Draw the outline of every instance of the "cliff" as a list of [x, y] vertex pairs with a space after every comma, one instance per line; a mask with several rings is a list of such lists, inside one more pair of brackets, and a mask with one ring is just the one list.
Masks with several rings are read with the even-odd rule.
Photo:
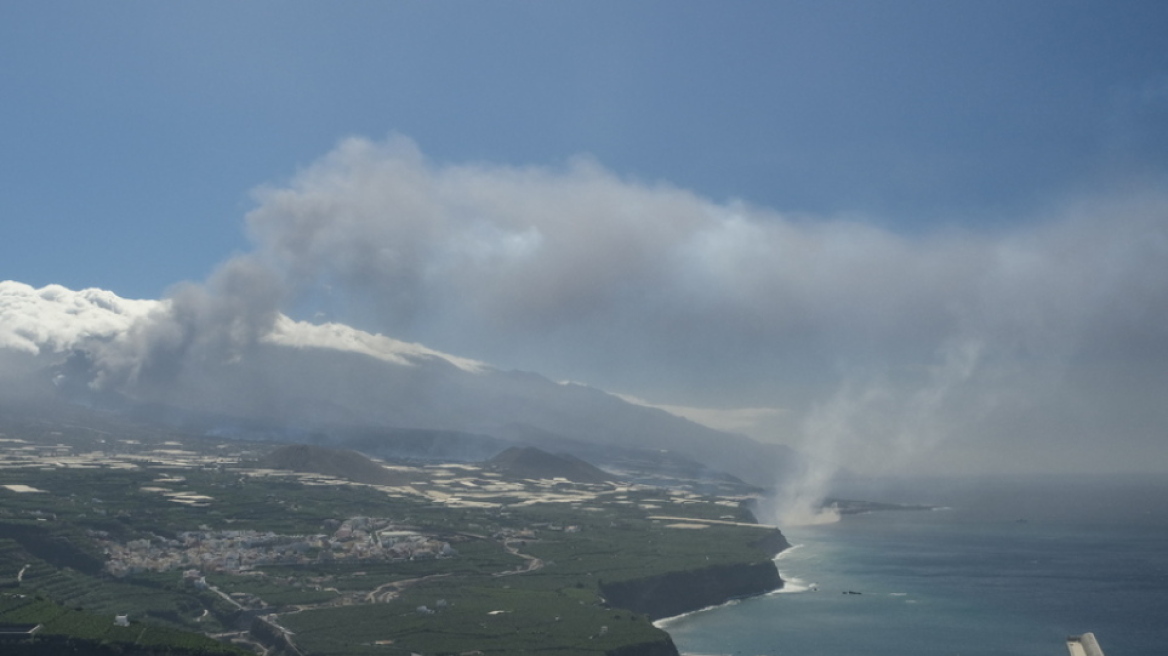
[[671, 639], [667, 635], [660, 641], [629, 645], [606, 651], [604, 656], [678, 656], [679, 653]]
[[783, 583], [772, 560], [759, 563], [720, 565], [694, 570], [676, 572], [602, 585], [601, 589], [609, 605], [645, 614], [654, 620], [677, 615], [726, 602], [732, 599], [761, 594], [782, 588]]
[[[653, 620], [669, 617], [724, 603], [729, 600], [761, 594], [782, 588], [783, 584], [774, 561], [769, 558], [758, 562], [715, 565], [698, 569], [672, 572], [636, 579], [600, 584], [601, 591], [609, 605], [648, 615]], [[776, 530], [754, 544], [773, 557], [790, 546], [781, 533]]]

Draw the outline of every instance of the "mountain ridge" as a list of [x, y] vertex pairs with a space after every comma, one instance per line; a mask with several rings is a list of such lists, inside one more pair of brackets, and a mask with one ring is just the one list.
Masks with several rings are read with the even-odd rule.
[[[103, 290], [70, 291], [57, 285], [37, 290], [21, 283], [0, 282], [0, 352], [22, 358], [24, 370], [40, 368], [51, 381], [47, 393], [117, 409], [174, 408], [173, 414], [225, 418], [225, 425], [208, 430], [232, 430], [231, 421], [267, 423], [288, 428], [282, 438], [296, 441], [327, 428], [362, 426], [478, 435], [536, 446], [561, 441], [675, 453], [758, 486], [769, 487], [799, 464], [800, 456], [784, 446], [762, 444], [746, 436], [719, 431], [656, 408], [633, 404], [615, 395], [579, 384], [554, 382], [537, 373], [501, 370], [487, 364], [338, 324], [308, 324], [278, 314], [267, 333], [259, 332], [254, 340], [229, 342], [225, 336], [167, 315], [169, 301], [128, 301]], [[483, 445], [483, 454], [499, 445]]]

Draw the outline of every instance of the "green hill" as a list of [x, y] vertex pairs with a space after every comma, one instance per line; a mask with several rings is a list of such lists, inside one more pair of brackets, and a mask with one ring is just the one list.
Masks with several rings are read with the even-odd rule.
[[604, 483], [613, 480], [612, 476], [591, 464], [574, 456], [567, 454], [552, 454], [534, 447], [511, 447], [487, 461], [487, 468], [510, 477], [525, 479], [545, 479], [564, 478], [574, 482], [585, 483]]
[[354, 451], [298, 444], [279, 447], [259, 460], [259, 466], [271, 469], [283, 469], [298, 472], [320, 474], [374, 485], [400, 485], [408, 482], [407, 477], [392, 471], [363, 455]]

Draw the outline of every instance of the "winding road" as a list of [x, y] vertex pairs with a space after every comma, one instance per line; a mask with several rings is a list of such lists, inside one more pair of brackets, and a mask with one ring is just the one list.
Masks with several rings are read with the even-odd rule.
[[498, 577], [526, 573], [538, 570], [545, 566], [544, 561], [531, 555], [520, 552], [514, 544], [515, 541], [504, 541], [503, 545], [506, 551], [511, 554], [517, 556], [526, 560], [527, 562], [525, 566], [515, 570], [510, 570], [493, 573], [492, 576]]

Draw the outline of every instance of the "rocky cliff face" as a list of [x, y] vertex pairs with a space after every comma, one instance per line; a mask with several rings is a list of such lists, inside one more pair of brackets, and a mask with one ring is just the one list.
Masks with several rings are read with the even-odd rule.
[[604, 656], [679, 656], [679, 653], [671, 639], [667, 635], [663, 640], [654, 642], [630, 645], [607, 651]]
[[[774, 561], [768, 558], [754, 563], [736, 563], [668, 573], [637, 579], [601, 584], [601, 590], [608, 604], [648, 615], [653, 620], [669, 617], [724, 603], [729, 600], [762, 594], [782, 588], [783, 583]], [[773, 556], [790, 547], [783, 534], [775, 529], [753, 545]]]
[[720, 565], [694, 570], [669, 573], [650, 577], [602, 585], [601, 589], [609, 605], [645, 614], [654, 620], [677, 615], [726, 602], [732, 599], [762, 594], [781, 588], [783, 584], [774, 562], [769, 561], [747, 564]]

